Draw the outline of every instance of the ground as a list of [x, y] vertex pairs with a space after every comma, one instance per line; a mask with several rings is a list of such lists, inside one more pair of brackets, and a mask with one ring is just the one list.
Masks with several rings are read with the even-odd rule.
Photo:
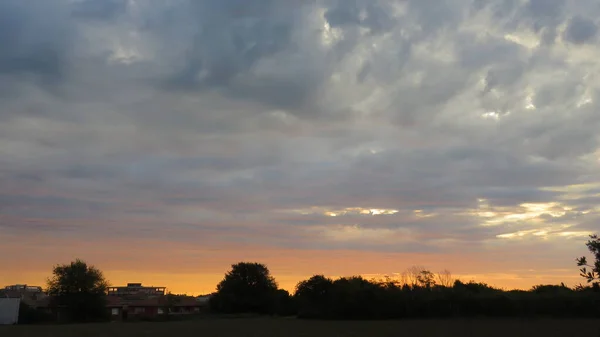
[[496, 319], [473, 319], [389, 321], [355, 321], [351, 322], [341, 321], [310, 321], [291, 319], [250, 318], [236, 319], [208, 319], [180, 322], [144, 323], [114, 323], [75, 325], [35, 326], [0, 326], [0, 337], [79, 337], [83, 336], [90, 337], [157, 337], [168, 336], [185, 337], [189, 336], [232, 337], [320, 337], [338, 337], [354, 336], [377, 337], [381, 336], [398, 337], [402, 336], [419, 337], [431, 336], [440, 337], [467, 337], [474, 336], [499, 337], [528, 336], [561, 337], [574, 335], [594, 337], [600, 336], [600, 320]]

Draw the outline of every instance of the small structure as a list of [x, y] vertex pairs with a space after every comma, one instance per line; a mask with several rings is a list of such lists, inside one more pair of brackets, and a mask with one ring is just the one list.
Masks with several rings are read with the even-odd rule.
[[108, 288], [108, 296], [133, 296], [140, 297], [138, 296], [146, 297], [161, 296], [165, 295], [166, 287], [153, 287], [155, 286], [147, 287], [143, 286], [142, 283], [128, 283], [127, 286], [111, 287]]
[[19, 311], [21, 300], [20, 298], [9, 298], [0, 298], [0, 325], [10, 325], [18, 323]]

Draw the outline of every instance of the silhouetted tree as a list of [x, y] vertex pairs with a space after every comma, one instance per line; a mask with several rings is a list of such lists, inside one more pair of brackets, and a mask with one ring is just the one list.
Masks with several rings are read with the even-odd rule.
[[438, 273], [437, 276], [437, 284], [443, 287], [452, 287], [454, 280], [450, 271], [449, 271], [445, 269], [444, 270]]
[[426, 288], [432, 288], [436, 283], [434, 274], [431, 271], [427, 270], [421, 270], [417, 276], [417, 282], [419, 286]]
[[538, 294], [555, 294], [570, 293], [574, 290], [564, 285], [566, 284], [562, 283], [559, 285], [537, 285], [532, 287], [531, 291]]
[[592, 254], [594, 260], [593, 264], [588, 264], [586, 257], [581, 257], [577, 259], [577, 265], [581, 267], [580, 271], [580, 275], [586, 279], [588, 283], [593, 283], [594, 288], [598, 288], [598, 284], [600, 284], [600, 238], [596, 235], [591, 235], [589, 240], [586, 244], [587, 248]]
[[457, 291], [461, 291], [473, 293], [477, 294], [484, 293], [496, 293], [501, 290], [492, 287], [485, 283], [472, 281], [465, 283], [459, 280], [455, 280], [453, 288]]
[[430, 288], [436, 285], [435, 275], [430, 271], [422, 266], [413, 266], [403, 273], [404, 282], [408, 285], [412, 287], [417, 287]]
[[[506, 291], [492, 287], [486, 284], [472, 281], [466, 283], [456, 280], [452, 287], [437, 286], [427, 287], [429, 273], [414, 273], [414, 285], [404, 284], [388, 278], [380, 281], [374, 280], [370, 281], [359, 277], [344, 277], [334, 280], [318, 275], [297, 284], [295, 297], [298, 305], [298, 317], [318, 319], [379, 319], [404, 318], [465, 317], [481, 316], [496, 317], [600, 317], [600, 294], [590, 291], [575, 291], [563, 285], [538, 285], [527, 291]], [[425, 279], [421, 283], [418, 279], [419, 275]]]
[[264, 264], [256, 263], [242, 262], [233, 265], [231, 270], [226, 274], [224, 278], [217, 286], [217, 292], [211, 297], [210, 302], [211, 308], [216, 311], [228, 313], [262, 313], [260, 314], [274, 313], [277, 296], [277, 284], [267, 268]]
[[281, 289], [276, 290], [275, 302], [275, 306], [273, 312], [274, 313], [281, 316], [291, 316], [297, 314], [297, 307], [296, 303], [294, 299], [287, 290]]
[[19, 308], [18, 324], [29, 324], [44, 323], [48, 323], [52, 321], [52, 316], [47, 312], [31, 306], [25, 302], [21, 301]]
[[89, 321], [101, 319], [107, 317], [106, 302], [106, 295], [108, 284], [101, 271], [93, 266], [88, 266], [84, 261], [77, 259], [69, 264], [57, 265], [53, 268], [53, 276], [47, 280], [48, 291], [49, 295], [53, 296], [53, 306], [66, 313], [69, 319], [77, 321]]
[[294, 298], [295, 296], [298, 307], [298, 312], [299, 316], [308, 318], [313, 317], [322, 317], [327, 316], [328, 305], [330, 300], [333, 284], [332, 280], [322, 275], [313, 275], [310, 279], [299, 282], [296, 286]]

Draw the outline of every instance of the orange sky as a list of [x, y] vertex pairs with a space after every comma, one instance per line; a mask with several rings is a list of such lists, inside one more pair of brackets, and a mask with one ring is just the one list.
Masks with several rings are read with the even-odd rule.
[[[57, 248], [47, 249], [40, 245], [24, 253], [17, 259], [6, 254], [0, 254], [3, 271], [0, 275], [0, 285], [23, 283], [34, 285], [44, 285], [54, 263], [65, 263], [77, 256], [100, 268], [112, 285], [123, 285], [129, 282], [139, 282], [151, 286], [166, 286], [170, 292], [197, 295], [212, 292], [232, 263], [240, 261], [258, 261], [266, 264], [282, 288], [292, 291], [297, 282], [316, 274], [324, 274], [331, 277], [361, 275], [367, 278], [377, 278], [402, 272], [413, 265], [422, 265], [435, 272], [447, 269], [456, 277], [464, 281], [474, 280], [509, 289], [518, 288], [527, 289], [536, 284], [556, 284], [563, 282], [569, 285], [580, 283], [576, 266], [567, 258], [562, 269], [550, 268], [533, 269], [528, 262], [503, 261], [488, 261], [491, 255], [483, 254], [469, 258], [461, 254], [447, 254], [443, 256], [432, 254], [411, 254], [346, 251], [314, 251], [283, 249], [278, 250], [247, 246], [229, 250], [174, 249], [170, 251], [167, 244], [161, 252], [147, 247], [128, 251], [121, 244], [112, 244], [112, 250], [90, 242], [82, 245], [73, 245], [63, 250]], [[8, 253], [7, 249], [19, 246], [14, 241], [0, 248], [0, 253]], [[46, 258], [50, 253], [53, 260]], [[148, 242], [148, 246], [158, 247]]]

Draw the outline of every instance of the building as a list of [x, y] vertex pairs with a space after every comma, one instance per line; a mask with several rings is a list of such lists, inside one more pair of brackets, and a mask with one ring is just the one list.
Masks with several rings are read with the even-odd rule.
[[147, 287], [143, 286], [142, 283], [128, 283], [127, 286], [111, 287], [108, 288], [108, 295], [111, 296], [132, 297], [130, 296], [139, 297], [147, 297], [164, 296], [166, 291], [166, 287], [153, 287], [155, 286]]
[[130, 298], [118, 296], [107, 296], [107, 307], [110, 311], [111, 316], [113, 320], [125, 320], [148, 319], [157, 318], [161, 316], [172, 315], [183, 315], [198, 314], [204, 311], [208, 308], [208, 302], [199, 300], [195, 297], [187, 296], [174, 296], [170, 299], [168, 295], [148, 298]]
[[[128, 283], [127, 286], [110, 287], [106, 299], [106, 307], [113, 320], [155, 319], [161, 317], [204, 313], [208, 308], [208, 301], [211, 295], [195, 297], [182, 295], [166, 295], [166, 287], [147, 287], [139, 283]], [[50, 305], [52, 297], [47, 295], [40, 286], [12, 285], [0, 289], [0, 298], [6, 299], [3, 303], [2, 321], [10, 322], [14, 320], [10, 309], [6, 303], [12, 304], [11, 300], [20, 301], [21, 304], [26, 304], [31, 308], [60, 320], [62, 308]]]
[[24, 293], [43, 293], [42, 287], [38, 286], [29, 286], [25, 284], [19, 285], [21, 284], [16, 284], [18, 285], [13, 285], [7, 286], [3, 289], [6, 291], [14, 291]]
[[[18, 308], [25, 306], [30, 309], [36, 310], [41, 315], [50, 315], [51, 313], [50, 303], [51, 297], [46, 294], [40, 286], [29, 286], [25, 284], [19, 284], [7, 286], [0, 290], [0, 299], [9, 300], [18, 300], [19, 303]], [[6, 319], [6, 307], [2, 308], [4, 319]], [[27, 315], [23, 318], [27, 321]]]
[[24, 303], [34, 308], [47, 306], [48, 299], [48, 295], [43, 291], [42, 287], [38, 286], [29, 286], [25, 284], [19, 284], [15, 285], [6, 286], [4, 289], [0, 290], [0, 297], [9, 298], [18, 298]]
[[107, 306], [113, 320], [149, 319], [156, 318], [165, 315], [183, 315], [199, 313], [208, 307], [208, 298], [204, 297], [198, 298], [189, 296], [177, 295], [167, 295], [165, 287], [144, 286], [140, 283], [128, 283], [127, 286], [113, 287], [108, 287]]

